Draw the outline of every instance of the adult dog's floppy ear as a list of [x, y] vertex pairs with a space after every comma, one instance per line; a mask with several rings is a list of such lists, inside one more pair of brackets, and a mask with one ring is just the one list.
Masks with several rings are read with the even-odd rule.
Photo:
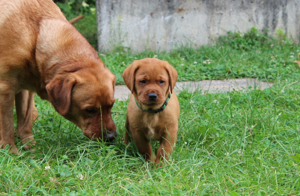
[[63, 78], [59, 76], [57, 76], [49, 82], [46, 86], [47, 93], [50, 101], [58, 113], [59, 112], [62, 116], [66, 115], [70, 108], [71, 102], [71, 95], [72, 89], [76, 82], [75, 77], [74, 79], [71, 75], [67, 78]]
[[135, 78], [135, 74], [139, 67], [138, 60], [136, 60], [124, 70], [122, 76], [124, 80], [125, 83], [132, 93], [134, 90]]
[[172, 93], [176, 83], [178, 75], [176, 69], [172, 66], [166, 61], [165, 62], [165, 68], [168, 73], [169, 77], [169, 81], [170, 89], [171, 93]]

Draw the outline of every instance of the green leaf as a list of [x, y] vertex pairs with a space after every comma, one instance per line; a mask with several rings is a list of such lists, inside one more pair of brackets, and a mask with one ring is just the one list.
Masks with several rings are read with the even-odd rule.
[[229, 193], [233, 196], [239, 196], [239, 194], [233, 191], [228, 191], [228, 193]]
[[295, 162], [300, 163], [300, 154], [294, 154], [296, 155], [291, 155], [291, 156], [294, 160]]

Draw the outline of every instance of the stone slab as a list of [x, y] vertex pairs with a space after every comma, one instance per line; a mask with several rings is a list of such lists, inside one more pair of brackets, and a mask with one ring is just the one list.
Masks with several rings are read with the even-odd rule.
[[[177, 82], [175, 88], [175, 92], [178, 93], [181, 91], [186, 90], [192, 93], [193, 92], [198, 91], [202, 93], [223, 93], [234, 90], [243, 91], [257, 89], [263, 90], [264, 89], [271, 87], [273, 84], [265, 82], [260, 81], [256, 79], [246, 78], [248, 79], [241, 79], [219, 80], [208, 80], [192, 82]], [[125, 100], [129, 98], [130, 92], [128, 88], [124, 85], [120, 85], [115, 87], [115, 98], [121, 100]]]

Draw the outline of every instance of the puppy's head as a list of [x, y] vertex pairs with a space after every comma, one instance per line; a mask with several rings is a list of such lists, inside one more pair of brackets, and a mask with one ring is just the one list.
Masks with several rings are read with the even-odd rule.
[[103, 67], [95, 65], [96, 66], [90, 66], [80, 67], [72, 66], [72, 70], [68, 70], [58, 74], [46, 85], [46, 88], [49, 100], [59, 113], [82, 129], [84, 135], [92, 139], [98, 138], [101, 140], [112, 140], [116, 135], [116, 127], [111, 116], [111, 109], [114, 103], [114, 94], [115, 76], [107, 69], [103, 65]]
[[160, 107], [165, 101], [169, 93], [172, 93], [174, 87], [177, 80], [177, 72], [167, 61], [163, 61], [155, 58], [148, 58], [144, 59], [135, 61], [129, 66], [125, 69], [122, 75], [125, 82], [127, 86], [131, 91], [135, 97], [138, 102], [143, 105], [144, 108], [149, 109], [156, 109]]

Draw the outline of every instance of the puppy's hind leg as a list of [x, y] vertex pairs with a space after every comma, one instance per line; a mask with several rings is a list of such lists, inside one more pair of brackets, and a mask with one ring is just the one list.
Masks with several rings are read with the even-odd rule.
[[34, 101], [34, 93], [31, 92], [26, 90], [22, 90], [22, 91], [18, 93], [15, 97], [16, 103], [17, 123], [17, 135], [21, 140], [24, 145], [24, 148], [33, 152], [35, 151], [32, 147], [34, 146], [36, 142], [35, 141], [32, 132], [32, 123], [37, 117], [37, 109], [35, 108]]

